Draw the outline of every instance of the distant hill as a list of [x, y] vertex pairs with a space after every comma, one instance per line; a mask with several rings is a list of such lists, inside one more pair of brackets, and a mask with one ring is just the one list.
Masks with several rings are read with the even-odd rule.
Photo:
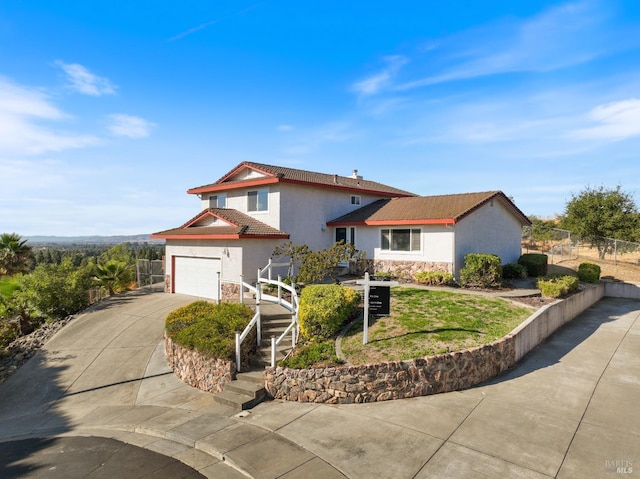
[[103, 236], [96, 235], [90, 236], [26, 236], [22, 238], [29, 240], [28, 243], [32, 245], [37, 244], [83, 244], [87, 245], [92, 244], [111, 244], [115, 245], [125, 243], [148, 243], [163, 244], [165, 240], [152, 239], [149, 234], [140, 234], [136, 235], [125, 235]]

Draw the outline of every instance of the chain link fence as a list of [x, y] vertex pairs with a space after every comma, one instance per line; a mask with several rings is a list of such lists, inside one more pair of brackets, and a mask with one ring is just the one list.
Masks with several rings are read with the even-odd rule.
[[159, 283], [164, 283], [165, 274], [164, 273], [164, 260], [158, 260], [138, 259], [136, 265], [137, 282], [139, 287], [149, 287]]
[[640, 265], [640, 243], [603, 237], [583, 238], [563, 229], [533, 226], [522, 229], [522, 251], [526, 253], [542, 253], [548, 255], [550, 264], [555, 264], [568, 260], [587, 260], [610, 262], [616, 265], [622, 263]]

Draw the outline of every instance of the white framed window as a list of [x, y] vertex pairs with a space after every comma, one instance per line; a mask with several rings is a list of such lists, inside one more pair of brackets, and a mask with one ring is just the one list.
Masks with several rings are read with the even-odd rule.
[[268, 189], [261, 189], [259, 190], [249, 191], [247, 194], [248, 203], [247, 206], [247, 211], [251, 212], [264, 211], [268, 210]]
[[357, 195], [351, 195], [351, 205], [360, 205], [361, 203], [361, 197]]
[[404, 252], [417, 251], [421, 250], [421, 229], [410, 229], [381, 229], [381, 249], [388, 251], [399, 251]]
[[226, 193], [221, 193], [219, 194], [210, 196], [209, 199], [209, 207], [212, 208], [226, 208], [226, 201], [227, 197]]

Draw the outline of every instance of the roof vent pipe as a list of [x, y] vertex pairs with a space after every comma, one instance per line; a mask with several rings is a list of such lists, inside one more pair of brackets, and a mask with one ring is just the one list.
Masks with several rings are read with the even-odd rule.
[[333, 175], [333, 180], [334, 184], [337, 184], [338, 182], [338, 175], [336, 174]]
[[363, 178], [363, 177], [358, 175], [358, 170], [354, 168], [351, 178], [358, 180], [364, 179]]

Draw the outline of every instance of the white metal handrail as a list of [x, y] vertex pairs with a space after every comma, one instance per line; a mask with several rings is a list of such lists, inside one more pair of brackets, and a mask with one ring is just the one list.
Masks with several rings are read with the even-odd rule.
[[[276, 280], [272, 280], [272, 268], [279, 266], [288, 266], [290, 263], [274, 263], [270, 257], [267, 265], [263, 268], [258, 270], [258, 276], [257, 283], [274, 285], [278, 287], [278, 292], [277, 297], [265, 294], [263, 297], [273, 301], [282, 306], [292, 313], [292, 321], [285, 330], [278, 338], [271, 337], [271, 366], [275, 368], [276, 360], [276, 353], [277, 347], [290, 332], [292, 336], [292, 347], [295, 347], [299, 332], [298, 312], [299, 302], [297, 293], [294, 282], [290, 285], [283, 282], [280, 274]], [[291, 302], [285, 300], [282, 296], [283, 289], [291, 293]], [[261, 277], [267, 272], [267, 278]]]
[[241, 372], [241, 345], [255, 324], [256, 328], [257, 346], [260, 346], [261, 342], [261, 315], [260, 311], [261, 291], [260, 283], [257, 283], [255, 288], [242, 280], [240, 282], [240, 302], [243, 303], [244, 289], [245, 287], [251, 291], [255, 291], [256, 297], [256, 313], [252, 319], [242, 332], [236, 332], [235, 342], [236, 356], [236, 371]]
[[271, 340], [271, 367], [275, 367], [276, 363], [276, 358], [277, 346], [283, 341], [287, 334], [291, 333], [292, 337], [292, 347], [296, 347], [299, 325], [296, 312], [292, 317], [292, 321], [285, 330], [278, 338], [272, 337]]
[[[285, 330], [278, 338], [271, 337], [271, 365], [275, 367], [276, 348], [290, 332], [292, 336], [292, 348], [296, 344], [299, 332], [298, 311], [299, 301], [296, 289], [294, 284], [289, 285], [283, 282], [281, 275], [278, 275], [277, 280], [272, 279], [272, 268], [279, 266], [288, 266], [289, 263], [273, 263], [270, 258], [268, 264], [263, 268], [258, 268], [257, 280], [255, 286], [245, 282], [242, 275], [239, 282], [226, 280], [226, 282], [240, 285], [240, 303], [244, 303], [244, 292], [247, 290], [254, 293], [256, 297], [256, 313], [252, 319], [242, 332], [236, 332], [236, 371], [241, 372], [241, 344], [246, 338], [250, 331], [255, 325], [257, 330], [257, 345], [261, 345], [261, 324], [260, 305], [261, 301], [270, 301], [280, 305], [292, 313], [292, 320]], [[262, 284], [273, 285], [278, 287], [277, 296], [270, 295], [262, 292]], [[291, 301], [287, 301], [283, 296], [283, 290], [288, 291], [291, 295]], [[266, 273], [266, 277], [262, 276]]]

